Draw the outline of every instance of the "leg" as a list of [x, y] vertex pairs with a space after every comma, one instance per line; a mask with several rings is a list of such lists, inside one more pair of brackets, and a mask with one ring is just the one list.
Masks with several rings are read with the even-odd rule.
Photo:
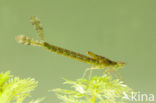
[[89, 81], [92, 75], [93, 69], [90, 69], [89, 79]]
[[111, 70], [112, 69], [108, 68], [108, 75], [111, 76], [110, 70], [111, 72]]
[[110, 72], [110, 68], [106, 68], [105, 72], [104, 70], [104, 75], [107, 74], [110, 76], [111, 76]]
[[117, 75], [116, 74], [117, 78], [116, 79], [124, 80], [123, 79], [121, 75], [117, 69], [115, 68], [113, 68], [113, 71], [115, 71]]
[[92, 68], [87, 68], [83, 74], [82, 78], [85, 78], [86, 73], [89, 71], [90, 71], [89, 78], [89, 80], [92, 75], [92, 70], [97, 68], [90, 67]]
[[116, 80], [118, 78], [118, 76], [115, 72], [114, 68], [112, 68], [111, 71], [113, 75], [113, 78], [114, 76]]

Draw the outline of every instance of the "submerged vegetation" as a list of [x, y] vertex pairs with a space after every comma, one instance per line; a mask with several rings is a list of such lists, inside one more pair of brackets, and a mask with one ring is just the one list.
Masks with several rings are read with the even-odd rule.
[[117, 79], [114, 80], [110, 77], [112, 76], [103, 75], [105, 76], [95, 76], [90, 79], [91, 80], [83, 79], [79, 79], [75, 81], [73, 81], [65, 80], [64, 84], [66, 84], [70, 85], [71, 88], [72, 86], [72, 90], [60, 89], [60, 88], [52, 90], [57, 93], [58, 98], [63, 102], [61, 103], [126, 103], [122, 100], [123, 94], [123, 92], [127, 94], [128, 94], [132, 91], [131, 90], [129, 87], [119, 80]]
[[[104, 75], [102, 76], [95, 76], [91, 78], [90, 79], [90, 80], [82, 78], [75, 81], [65, 80], [64, 84], [68, 84], [71, 89], [60, 89], [62, 88], [53, 89], [52, 91], [56, 93], [58, 98], [61, 100], [61, 103], [126, 103], [122, 100], [123, 94], [123, 92], [127, 94], [130, 94], [131, 90], [127, 85], [123, 84], [123, 82], [118, 79], [112, 79], [112, 77], [110, 76]], [[22, 79], [18, 77], [16, 77], [10, 74], [10, 72], [5, 72], [7, 73], [0, 73], [0, 103], [23, 103], [26, 98], [30, 96], [31, 91], [33, 91], [37, 86], [38, 82], [33, 79], [29, 78]], [[40, 99], [39, 99], [28, 102], [29, 103], [38, 103], [42, 101], [43, 99], [44, 98]]]
[[[16, 77], [10, 74], [10, 72], [6, 72], [4, 73], [0, 73], [0, 103], [23, 103], [24, 100], [29, 96], [30, 96], [31, 91], [33, 91], [37, 86], [38, 82], [35, 80], [31, 78], [28, 78], [22, 79], [18, 77]], [[38, 102], [42, 101], [42, 99], [38, 99], [34, 101], [30, 101], [29, 103], [40, 103]]]

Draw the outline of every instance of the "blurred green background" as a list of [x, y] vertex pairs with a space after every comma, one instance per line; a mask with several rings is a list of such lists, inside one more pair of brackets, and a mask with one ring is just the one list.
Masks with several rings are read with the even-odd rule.
[[46, 40], [50, 43], [85, 54], [88, 50], [117, 61], [127, 62], [124, 68], [120, 70], [121, 74], [125, 81], [125, 83], [135, 90], [144, 93], [155, 93], [156, 88], [156, 74], [155, 76], [156, 69], [155, 67], [156, 55], [156, 1], [154, 0], [84, 0], [0, 0], [0, 71], [3, 72], [10, 70], [15, 75], [22, 77], [32, 77], [39, 81], [39, 86], [33, 93], [33, 98], [43, 97], [46, 96], [45, 103], [58, 103], [58, 100], [54, 94], [47, 91], [59, 87], [63, 87], [62, 80], [63, 77], [73, 80], [80, 78], [85, 70], [90, 65], [48, 52], [41, 48], [26, 46], [16, 43], [15, 37], [20, 34], [24, 34], [30, 37], [37, 38], [32, 25], [29, 21], [29, 16], [35, 16], [39, 17], [44, 28]]

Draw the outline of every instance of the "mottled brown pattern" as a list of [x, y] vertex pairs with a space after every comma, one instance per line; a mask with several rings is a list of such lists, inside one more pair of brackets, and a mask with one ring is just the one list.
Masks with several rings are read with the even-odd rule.
[[101, 56], [99, 55], [97, 55], [89, 51], [88, 50], [88, 54], [89, 56], [84, 55], [79, 53], [59, 47], [52, 45], [44, 41], [44, 36], [43, 29], [40, 23], [40, 20], [34, 16], [31, 17], [31, 22], [34, 26], [37, 33], [40, 38], [41, 38], [42, 42], [37, 41], [22, 35], [16, 37], [17, 42], [28, 45], [39, 46], [43, 47], [52, 52], [56, 52], [54, 53], [58, 54], [72, 58], [86, 63], [91, 64], [94, 68], [101, 69], [107, 67], [114, 67], [116, 68], [121, 67], [125, 64], [122, 62], [116, 62], [109, 59]]
[[98, 68], [103, 68], [109, 66], [113, 65], [112, 66], [117, 64], [117, 62], [112, 61], [106, 58], [101, 56], [95, 55], [93, 55], [97, 57], [92, 58], [79, 53], [74, 52], [66, 49], [63, 49], [63, 48], [52, 45], [46, 42], [43, 42], [43, 47], [44, 47], [49, 50], [49, 51], [54, 52], [58, 54], [60, 54], [64, 56], [70, 57], [74, 59], [79, 60], [86, 63], [90, 64], [97, 67], [97, 68], [100, 67]]

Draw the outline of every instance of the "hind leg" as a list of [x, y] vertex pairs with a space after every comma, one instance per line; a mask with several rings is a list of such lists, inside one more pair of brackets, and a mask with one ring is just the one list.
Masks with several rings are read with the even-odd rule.
[[83, 74], [82, 78], [85, 78], [86, 73], [89, 71], [90, 71], [89, 76], [89, 80], [91, 78], [93, 70], [97, 68], [91, 67], [91, 68], [87, 68]]

